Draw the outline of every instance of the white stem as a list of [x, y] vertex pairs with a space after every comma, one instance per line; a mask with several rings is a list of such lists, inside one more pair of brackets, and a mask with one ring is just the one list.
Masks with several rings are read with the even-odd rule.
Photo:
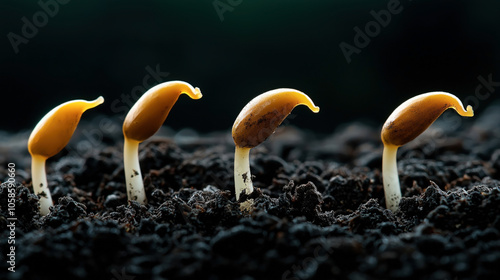
[[46, 158], [38, 156], [32, 156], [32, 164], [31, 168], [32, 176], [32, 183], [35, 195], [36, 194], [39, 198], [40, 207], [39, 205], [40, 214], [43, 216], [47, 215], [50, 211], [49, 212], [49, 207], [53, 205], [52, 198], [48, 186], [46, 174], [45, 167]]
[[386, 207], [394, 212], [398, 209], [401, 198], [401, 191], [398, 174], [397, 163], [397, 151], [398, 147], [388, 145], [384, 146], [383, 155], [383, 164], [382, 168], [385, 197], [386, 203]]
[[253, 192], [253, 185], [251, 179], [250, 167], [249, 162], [249, 158], [250, 148], [241, 148], [236, 145], [234, 160], [234, 169], [235, 191], [236, 199], [239, 200], [240, 193], [244, 190], [247, 195]]
[[124, 169], [126, 181], [127, 191], [127, 196], [129, 200], [134, 200], [142, 204], [147, 204], [147, 199], [145, 193], [141, 172], [138, 153], [139, 147], [139, 142], [131, 140], [125, 138], [124, 145]]

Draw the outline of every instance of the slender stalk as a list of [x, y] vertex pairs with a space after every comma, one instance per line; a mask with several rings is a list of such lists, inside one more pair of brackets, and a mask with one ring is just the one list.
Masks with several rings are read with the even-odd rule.
[[244, 190], [247, 195], [253, 192], [253, 185], [251, 179], [250, 167], [249, 162], [249, 158], [250, 148], [243, 148], [236, 146], [235, 152], [234, 163], [234, 169], [235, 191], [236, 199], [239, 200], [240, 193]]
[[39, 205], [40, 214], [43, 216], [47, 215], [50, 211], [49, 212], [49, 207], [53, 205], [52, 197], [51, 196], [47, 181], [46, 172], [45, 168], [46, 158], [41, 156], [32, 156], [32, 164], [31, 168], [32, 174], [32, 183], [35, 194], [39, 196], [39, 200], [40, 206]]
[[134, 200], [142, 204], [147, 204], [147, 199], [145, 193], [141, 171], [139, 161], [138, 151], [139, 147], [139, 142], [125, 138], [124, 145], [124, 169], [126, 181], [127, 191], [127, 195], [129, 200]]
[[386, 207], [394, 212], [398, 209], [401, 198], [401, 192], [398, 174], [397, 165], [397, 151], [398, 147], [393, 145], [385, 145], [383, 152], [383, 163], [382, 168], [385, 197], [386, 203]]

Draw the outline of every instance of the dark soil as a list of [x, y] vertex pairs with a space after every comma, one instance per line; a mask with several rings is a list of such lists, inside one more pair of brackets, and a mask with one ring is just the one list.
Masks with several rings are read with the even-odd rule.
[[[500, 111], [499, 107], [492, 107], [482, 114], [453, 126], [441, 119], [419, 138], [398, 151], [399, 167], [403, 196], [398, 213], [393, 213], [385, 208], [381, 174], [382, 146], [379, 136], [379, 127], [356, 123], [345, 125], [329, 135], [321, 135], [289, 126], [283, 127], [263, 144], [251, 150], [251, 164], [255, 192], [241, 197], [254, 203], [242, 212], [233, 192], [233, 143], [229, 132], [187, 137], [184, 133], [170, 134], [141, 144], [141, 163], [149, 204], [145, 206], [127, 201], [122, 161], [122, 135], [107, 135], [87, 154], [79, 156], [66, 150], [47, 162], [48, 180], [55, 204], [48, 216], [40, 217], [37, 210], [38, 199], [32, 194], [29, 158], [24, 150], [15, 161], [18, 186], [16, 200], [16, 273], [9, 272], [6, 256], [8, 252], [7, 187], [0, 188], [0, 279], [29, 279], [285, 279], [500, 279]], [[8, 159], [2, 158], [0, 173], [5, 176]], [[77, 132], [92, 128], [88, 124], [82, 123]], [[81, 132], [72, 142], [84, 141]]]

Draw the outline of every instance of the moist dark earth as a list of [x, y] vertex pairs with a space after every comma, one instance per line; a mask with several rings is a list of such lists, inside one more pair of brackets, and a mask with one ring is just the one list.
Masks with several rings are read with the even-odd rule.
[[[8, 272], [7, 186], [3, 184], [0, 190], [0, 279], [7, 279], [194, 279], [500, 279], [500, 107], [492, 106], [473, 118], [461, 118], [450, 110], [421, 136], [398, 150], [398, 168], [403, 196], [399, 211], [393, 213], [385, 208], [381, 169], [383, 145], [380, 140], [380, 125], [363, 122], [348, 123], [332, 129], [331, 133], [320, 134], [288, 124], [283, 126], [265, 142], [252, 150], [250, 162], [255, 190], [251, 195], [242, 195], [240, 202], [235, 200], [233, 177], [234, 144], [229, 131], [201, 135], [189, 130], [160, 132], [152, 139], [141, 144], [140, 159], [148, 200], [147, 206], [127, 201], [122, 160], [122, 137], [120, 133], [105, 133], [84, 153], [75, 152], [79, 144], [89, 140], [85, 132], [97, 135], [92, 124], [99, 121], [82, 122], [68, 148], [47, 162], [48, 182], [55, 204], [49, 215], [42, 217], [37, 212], [38, 199], [32, 192], [29, 159], [22, 137], [4, 134], [0, 173], [6, 179], [8, 162], [16, 163], [16, 273]], [[7, 146], [8, 141], [19, 143]]]

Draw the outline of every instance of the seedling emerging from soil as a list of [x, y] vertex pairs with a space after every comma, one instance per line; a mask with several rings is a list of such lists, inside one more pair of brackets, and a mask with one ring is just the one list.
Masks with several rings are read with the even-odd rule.
[[234, 167], [235, 191], [236, 199], [239, 200], [240, 194], [244, 189], [247, 195], [253, 192], [253, 188], [249, 164], [249, 157], [250, 149], [258, 145], [268, 138], [297, 105], [305, 105], [315, 113], [319, 112], [319, 107], [315, 106], [312, 100], [305, 94], [297, 90], [293, 89], [282, 88], [269, 91], [257, 96], [244, 107], [236, 119], [232, 129], [232, 135], [236, 146], [235, 150]]
[[28, 149], [32, 159], [32, 183], [35, 194], [39, 196], [40, 210], [41, 215], [47, 215], [49, 212], [49, 207], [53, 204], [46, 177], [45, 164], [46, 160], [60, 152], [68, 143], [76, 128], [82, 115], [87, 110], [95, 107], [105, 102], [102, 96], [93, 101], [77, 100], [69, 101], [58, 106], [53, 109], [43, 117], [35, 127], [30, 136], [28, 142]]
[[147, 203], [140, 167], [138, 153], [139, 144], [150, 137], [159, 130], [169, 113], [181, 94], [186, 94], [193, 99], [200, 99], [202, 95], [200, 90], [183, 81], [171, 81], [157, 85], [145, 92], [129, 111], [124, 121], [123, 127], [124, 141], [124, 169], [126, 180], [128, 199], [137, 201], [142, 204]]
[[416, 96], [406, 101], [394, 110], [385, 123], [381, 132], [381, 138], [384, 145], [383, 156], [383, 164], [382, 168], [386, 207], [395, 212], [398, 208], [401, 197], [401, 192], [398, 175], [397, 166], [397, 148], [411, 141], [423, 132], [446, 110], [450, 108], [455, 109], [458, 114], [465, 117], [473, 117], [473, 108], [469, 105], [465, 111], [461, 101], [455, 96], [451, 94], [443, 92], [431, 92]]

